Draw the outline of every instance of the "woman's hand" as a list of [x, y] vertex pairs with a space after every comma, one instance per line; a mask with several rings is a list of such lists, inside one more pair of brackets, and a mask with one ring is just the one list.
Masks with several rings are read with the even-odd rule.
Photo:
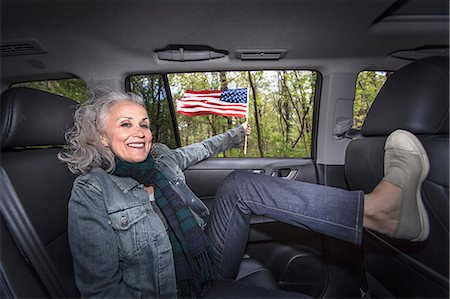
[[242, 125], [244, 129], [245, 135], [248, 136], [251, 134], [251, 128], [247, 121], [242, 124]]

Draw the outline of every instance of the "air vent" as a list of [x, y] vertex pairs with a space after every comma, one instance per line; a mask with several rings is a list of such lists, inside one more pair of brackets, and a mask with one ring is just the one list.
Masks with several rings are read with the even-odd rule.
[[288, 50], [284, 49], [241, 49], [236, 51], [236, 58], [243, 60], [278, 60], [284, 58]]
[[19, 40], [21, 41], [15, 40], [17, 41], [3, 41], [1, 44], [1, 57], [12, 56], [18, 56], [25, 55], [40, 54], [48, 52], [40, 45], [40, 43], [35, 40]]

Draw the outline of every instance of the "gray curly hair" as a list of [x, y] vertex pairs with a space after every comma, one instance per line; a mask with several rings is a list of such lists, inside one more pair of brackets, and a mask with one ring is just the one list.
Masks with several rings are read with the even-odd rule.
[[139, 104], [145, 107], [143, 99], [136, 94], [102, 90], [93, 92], [93, 96], [90, 101], [80, 106], [76, 111], [74, 117], [74, 126], [66, 132], [66, 139], [69, 145], [68, 149], [58, 154], [59, 159], [67, 164], [70, 171], [75, 174], [88, 174], [94, 167], [99, 167], [110, 173], [115, 168], [114, 155], [111, 150], [103, 145], [100, 137], [104, 130], [105, 120], [111, 109], [115, 104], [128, 101]]

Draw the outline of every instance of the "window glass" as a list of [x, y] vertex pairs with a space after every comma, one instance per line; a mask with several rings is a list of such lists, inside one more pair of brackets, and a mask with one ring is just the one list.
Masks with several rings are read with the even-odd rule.
[[88, 89], [84, 81], [78, 78], [73, 78], [69, 79], [51, 80], [42, 81], [38, 81], [19, 83], [13, 85], [13, 87], [27, 87], [49, 92], [69, 98], [81, 103], [85, 102], [90, 98]]
[[139, 95], [143, 98], [148, 112], [151, 123], [151, 129], [154, 143], [163, 143], [172, 148], [177, 148], [174, 129], [172, 121], [168, 99], [164, 86], [162, 75], [136, 75], [129, 77], [129, 87], [130, 91]]
[[[177, 100], [183, 97], [186, 91], [221, 91], [242, 88], [247, 89], [249, 102], [248, 108], [249, 122], [252, 128], [252, 134], [248, 137], [247, 155], [244, 155], [243, 148], [229, 150], [218, 155], [223, 157], [311, 157], [313, 105], [317, 75], [314, 71], [296, 71], [281, 70], [278, 71], [207, 72], [185, 73], [168, 74], [168, 78], [174, 107], [176, 107]], [[224, 132], [245, 122], [245, 118], [232, 116], [210, 115], [192, 116], [176, 113], [182, 147], [194, 143]], [[131, 91], [149, 95], [158, 94], [154, 88], [142, 89], [143, 82], [135, 79], [150, 76], [130, 76], [130, 83]], [[171, 125], [167, 121], [165, 125]]]
[[369, 110], [369, 109], [378, 93], [392, 72], [380, 71], [364, 71], [359, 73], [356, 84], [355, 98], [353, 108], [353, 128], [357, 129], [361, 129], [361, 127]]

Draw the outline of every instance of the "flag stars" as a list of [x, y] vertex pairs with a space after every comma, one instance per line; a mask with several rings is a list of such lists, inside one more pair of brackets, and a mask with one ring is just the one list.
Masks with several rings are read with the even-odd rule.
[[231, 103], [243, 103], [243, 104], [247, 103], [247, 89], [243, 88], [240, 89], [224, 90], [221, 95], [221, 96], [220, 100]]

